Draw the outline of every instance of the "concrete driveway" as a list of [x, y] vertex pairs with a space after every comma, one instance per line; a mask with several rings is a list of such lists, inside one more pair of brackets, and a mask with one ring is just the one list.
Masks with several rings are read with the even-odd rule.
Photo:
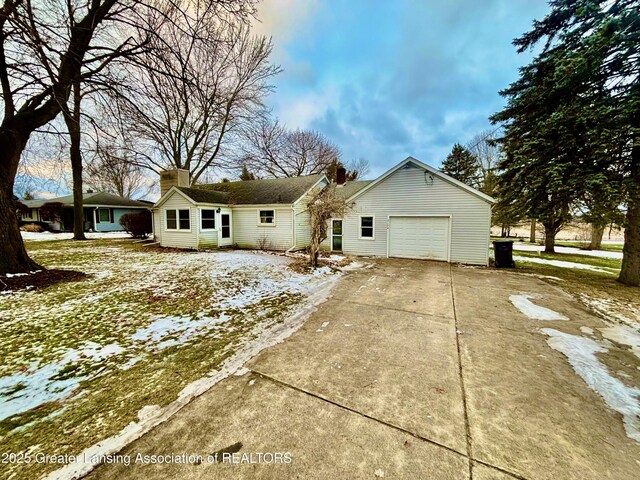
[[[479, 268], [458, 267], [436, 262], [380, 260], [372, 268], [348, 274], [336, 287], [333, 297], [321, 306], [300, 331], [285, 342], [264, 352], [247, 365], [251, 372], [225, 380], [182, 410], [175, 417], [128, 447], [122, 454], [158, 454], [190, 454], [209, 455], [236, 452], [235, 463], [210, 463], [211, 457], [199, 464], [106, 465], [94, 470], [89, 479], [137, 478], [146, 479], [274, 478], [587, 479], [637, 479], [640, 471], [640, 444], [626, 436], [621, 415], [614, 411], [576, 374], [564, 355], [550, 347], [541, 327], [577, 334], [581, 327], [596, 329], [604, 324], [564, 292], [532, 277]], [[529, 319], [509, 301], [510, 294], [539, 294], [539, 303], [568, 317], [570, 321], [542, 321]], [[637, 357], [622, 349], [615, 354], [620, 367], [638, 383]], [[258, 453], [283, 454], [284, 463], [270, 463], [272, 456], [259, 457]]]

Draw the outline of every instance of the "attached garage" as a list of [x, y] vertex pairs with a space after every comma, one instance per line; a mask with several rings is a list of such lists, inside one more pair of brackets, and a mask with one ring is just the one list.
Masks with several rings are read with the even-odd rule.
[[449, 243], [450, 221], [450, 216], [390, 216], [388, 232], [389, 239], [388, 244], [388, 257], [427, 259], [449, 261], [450, 241]]
[[479, 265], [488, 265], [492, 198], [409, 156], [405, 160], [375, 180], [349, 182], [339, 187], [350, 205], [349, 212], [341, 219], [333, 219], [332, 225], [339, 225], [339, 242], [333, 242], [334, 232], [331, 226], [326, 247], [335, 250], [337, 244], [345, 254], [368, 256], [428, 259]]

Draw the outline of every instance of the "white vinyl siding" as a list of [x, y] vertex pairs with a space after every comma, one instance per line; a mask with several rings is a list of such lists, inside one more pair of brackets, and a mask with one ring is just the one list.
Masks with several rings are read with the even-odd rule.
[[[491, 209], [490, 204], [473, 194], [438, 177], [428, 175], [422, 168], [411, 166], [401, 168], [361, 195], [354, 199], [355, 205], [344, 217], [343, 226], [343, 250], [345, 254], [378, 256], [387, 257], [387, 232], [390, 216], [402, 216], [423, 215], [428, 216], [451, 215], [451, 225], [450, 261], [472, 264], [486, 265], [488, 261], [488, 253]], [[374, 239], [360, 239], [360, 216], [375, 216], [374, 227]]]
[[[157, 211], [157, 217], [159, 217], [159, 229], [155, 232], [160, 239], [160, 244], [165, 247], [186, 248], [190, 248], [194, 249], [198, 247], [197, 224], [198, 220], [197, 215], [197, 209], [194, 204], [180, 194], [174, 191], [170, 197], [163, 203]], [[190, 230], [167, 230], [166, 225], [166, 210], [179, 210], [182, 209], [189, 209]]]
[[[290, 204], [282, 207], [242, 207], [240, 206], [232, 208], [232, 220], [233, 244], [237, 245], [242, 248], [259, 248], [262, 239], [264, 238], [265, 248], [276, 250], [287, 250], [293, 246], [293, 210]], [[275, 214], [276, 224], [268, 227], [258, 224], [256, 220], [259, 216], [259, 210], [273, 210]]]
[[298, 200], [294, 205], [295, 240], [295, 245], [298, 249], [310, 246], [311, 234], [311, 229], [309, 212], [307, 206], [307, 202], [311, 195], [315, 194], [320, 189], [324, 188], [329, 183], [323, 179], [320, 183], [305, 196]]

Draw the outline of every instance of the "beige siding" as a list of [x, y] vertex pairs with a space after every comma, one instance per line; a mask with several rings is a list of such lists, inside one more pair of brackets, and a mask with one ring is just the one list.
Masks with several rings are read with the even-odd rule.
[[[343, 250], [346, 254], [378, 256], [387, 256], [387, 229], [390, 215], [451, 215], [451, 234], [450, 257], [452, 262], [486, 265], [488, 261], [488, 254], [491, 208], [489, 203], [472, 194], [442, 179], [435, 177], [431, 182], [423, 169], [413, 167], [400, 169], [355, 199], [355, 207], [344, 217], [343, 228]], [[359, 215], [374, 215], [375, 239], [359, 239]]]
[[[260, 239], [265, 238], [265, 249], [286, 250], [293, 246], [293, 210], [291, 205], [275, 207], [270, 206], [252, 207], [232, 207], [232, 228], [233, 243], [242, 248], [260, 248]], [[263, 209], [275, 210], [275, 226], [260, 226], [258, 223], [258, 211]]]
[[[198, 244], [198, 223], [197, 207], [180, 194], [174, 191], [161, 207], [157, 209], [159, 228], [155, 235], [159, 235], [161, 246], [167, 247], [184, 248], [197, 248]], [[191, 231], [170, 230], [166, 230], [166, 209], [190, 209]]]

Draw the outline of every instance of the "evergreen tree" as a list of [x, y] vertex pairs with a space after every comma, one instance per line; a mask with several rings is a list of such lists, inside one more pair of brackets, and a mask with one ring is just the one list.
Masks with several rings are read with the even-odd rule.
[[255, 180], [256, 176], [248, 170], [247, 166], [243, 164], [241, 173], [239, 179], [242, 181]]
[[500, 164], [502, 185], [514, 199], [517, 195], [535, 219], [539, 218], [551, 234], [564, 215], [571, 213], [573, 203], [584, 201], [596, 181], [605, 181], [608, 187], [622, 192], [627, 206], [624, 255], [619, 281], [631, 285], [640, 285], [640, 64], [637, 60], [637, 53], [640, 48], [640, 11], [637, 0], [552, 0], [550, 13], [542, 20], [534, 23], [534, 28], [514, 42], [520, 52], [542, 45], [542, 50], [529, 65], [521, 69], [520, 78], [502, 93], [508, 100], [507, 107], [491, 119], [504, 123], [505, 133], [502, 140], [506, 157]]
[[476, 186], [478, 175], [478, 159], [466, 148], [456, 142], [451, 152], [444, 161], [442, 165], [441, 171], [446, 174], [470, 186]]

